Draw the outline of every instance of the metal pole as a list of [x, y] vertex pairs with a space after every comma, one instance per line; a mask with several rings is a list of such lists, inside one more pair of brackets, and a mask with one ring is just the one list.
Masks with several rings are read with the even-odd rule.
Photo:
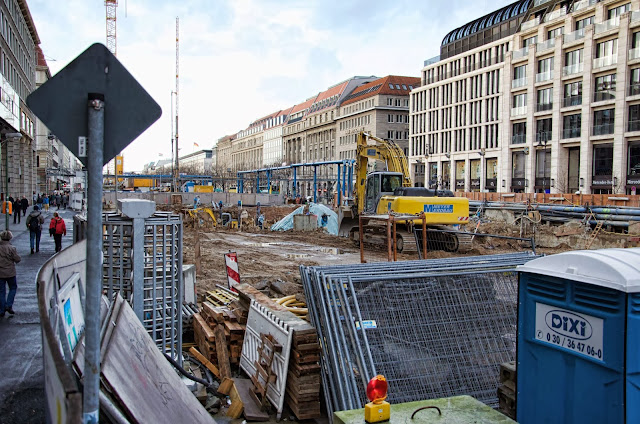
[[295, 198], [297, 195], [297, 169], [295, 166], [293, 169], [293, 197]]
[[337, 166], [337, 188], [336, 192], [337, 198], [337, 202], [338, 208], [341, 204], [342, 199], [341, 196], [342, 191], [341, 186], [340, 173], [341, 167], [339, 163]]
[[6, 153], [4, 158], [5, 166], [4, 164], [5, 172], [5, 194], [4, 198], [5, 204], [5, 229], [9, 232], [9, 192], [8, 161], [8, 153], [9, 145], [7, 139], [5, 142], [6, 149]]
[[83, 424], [99, 423], [100, 356], [100, 300], [102, 288], [101, 258], [102, 250], [102, 205], [101, 201], [102, 191], [102, 177], [104, 130], [104, 96], [100, 94], [90, 94], [88, 106], [88, 121], [89, 151], [87, 163], [88, 184], [87, 213], [87, 241], [85, 322], [85, 354], [83, 400]]
[[314, 174], [313, 175], [313, 187], [314, 193], [313, 200], [314, 198], [314, 203], [317, 203], [317, 166], [314, 166], [313, 169]]

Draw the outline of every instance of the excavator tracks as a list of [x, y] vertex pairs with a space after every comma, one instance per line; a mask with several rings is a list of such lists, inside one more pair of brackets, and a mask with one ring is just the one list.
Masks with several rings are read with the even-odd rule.
[[[452, 228], [445, 226], [430, 226], [427, 230], [427, 251], [441, 250], [448, 252], [454, 252], [465, 253], [472, 249], [472, 235], [463, 233], [452, 232]], [[400, 253], [412, 253], [418, 251], [418, 245], [421, 250], [421, 234], [412, 232], [398, 228], [396, 234], [397, 251]], [[364, 227], [364, 243], [382, 248], [386, 248], [387, 244], [386, 226], [368, 225]], [[350, 238], [357, 244], [359, 244], [359, 231], [358, 227], [352, 227], [350, 233]]]

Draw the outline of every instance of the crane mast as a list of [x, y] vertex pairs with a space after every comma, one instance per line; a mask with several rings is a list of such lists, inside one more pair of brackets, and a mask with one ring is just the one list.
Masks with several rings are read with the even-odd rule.
[[174, 187], [176, 191], [178, 191], [179, 171], [179, 141], [178, 143], [179, 135], [178, 123], [179, 111], [179, 17], [176, 17], [176, 76], [175, 99], [175, 154], [174, 177]]

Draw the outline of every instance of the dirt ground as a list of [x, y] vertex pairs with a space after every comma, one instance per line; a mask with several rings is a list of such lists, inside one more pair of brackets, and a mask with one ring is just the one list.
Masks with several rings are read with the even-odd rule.
[[[201, 270], [197, 277], [199, 293], [215, 288], [215, 284], [226, 285], [227, 281], [224, 254], [230, 252], [237, 252], [241, 281], [248, 283], [274, 297], [303, 293], [299, 271], [299, 265], [320, 265], [360, 263], [359, 246], [347, 238], [330, 235], [320, 230], [312, 232], [272, 232], [267, 228], [300, 206], [298, 204], [273, 207], [262, 207], [262, 212], [265, 216], [264, 230], [254, 226], [256, 208], [246, 208], [248, 215], [240, 230], [234, 229], [214, 228], [208, 218], [200, 220], [201, 226], [196, 229], [192, 218], [185, 216], [185, 224], [183, 248], [183, 260], [185, 264], [195, 263], [196, 236], [200, 239], [201, 257]], [[534, 237], [538, 253], [551, 254], [582, 247], [588, 240], [588, 230], [578, 225], [549, 226], [540, 224], [533, 226], [508, 225], [500, 222], [489, 222], [478, 225], [477, 232], [495, 234], [513, 237]], [[530, 250], [529, 245], [520, 241], [483, 237], [475, 237], [471, 251], [464, 253], [448, 253], [440, 251], [429, 252], [429, 258], [494, 254]], [[386, 261], [388, 256], [385, 250], [367, 247], [364, 254], [367, 262]], [[598, 243], [611, 247], [620, 245], [620, 237], [602, 234]], [[400, 261], [418, 259], [417, 253], [397, 255]], [[239, 215], [236, 207], [224, 209], [235, 218]], [[468, 224], [466, 230], [473, 232], [477, 224]], [[214, 212], [215, 217], [219, 217], [219, 212]]]

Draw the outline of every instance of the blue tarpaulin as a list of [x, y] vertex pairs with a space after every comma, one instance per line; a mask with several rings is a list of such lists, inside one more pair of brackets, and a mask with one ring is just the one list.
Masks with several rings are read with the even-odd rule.
[[[324, 227], [327, 232], [334, 235], [338, 235], [338, 218], [336, 213], [325, 205], [310, 203], [309, 206], [309, 213], [317, 216], [318, 224], [318, 228]], [[272, 231], [284, 231], [293, 229], [293, 217], [296, 215], [303, 214], [305, 206], [301, 206], [270, 227]], [[327, 216], [326, 223], [323, 223], [323, 215]]]

